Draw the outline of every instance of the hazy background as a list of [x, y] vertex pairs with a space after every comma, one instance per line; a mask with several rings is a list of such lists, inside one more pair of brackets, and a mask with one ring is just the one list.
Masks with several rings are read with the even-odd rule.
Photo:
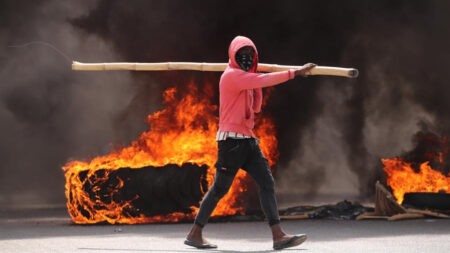
[[[358, 79], [323, 77], [298, 78], [276, 87], [263, 111], [274, 117], [278, 131], [280, 157], [277, 167], [277, 192], [294, 193], [307, 200], [336, 193], [342, 196], [370, 196], [374, 181], [382, 176], [380, 158], [400, 155], [413, 147], [413, 136], [419, 131], [431, 131], [439, 135], [449, 135], [450, 88], [447, 74], [450, 61], [450, 19], [448, 14], [450, 3], [446, 1], [361, 1], [143, 1], [100, 0], [96, 1], [2, 0], [0, 7], [0, 206], [65, 203], [62, 165], [72, 159], [83, 159], [108, 153], [113, 144], [127, 145], [148, 127], [144, 117], [160, 108], [161, 93], [164, 88], [175, 85], [182, 87], [189, 81], [218, 83], [220, 73], [171, 72], [154, 73], [108, 72], [72, 72], [68, 60], [50, 48], [35, 43], [25, 47], [9, 47], [35, 41], [45, 41], [55, 46], [71, 59], [88, 62], [127, 61], [192, 61], [227, 62], [227, 47], [235, 35], [249, 36], [258, 48], [261, 62], [297, 65], [312, 61], [320, 65], [355, 67], [361, 71]], [[218, 104], [218, 96], [211, 100]]]

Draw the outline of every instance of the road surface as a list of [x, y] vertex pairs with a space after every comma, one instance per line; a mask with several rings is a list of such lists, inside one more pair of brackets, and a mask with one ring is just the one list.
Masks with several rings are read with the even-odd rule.
[[[77, 252], [81, 253], [102, 252], [255, 252], [272, 252], [271, 235], [267, 225], [263, 222], [245, 222], [211, 223], [205, 229], [205, 235], [211, 242], [219, 245], [218, 250], [196, 250], [183, 244], [184, 237], [190, 228], [191, 224], [156, 224], [134, 225], [73, 225], [63, 208], [28, 211], [0, 211], [0, 252]], [[363, 221], [305, 220], [285, 221], [281, 223], [288, 233], [304, 233], [308, 234], [308, 240], [303, 244], [295, 248], [282, 250], [286, 252], [401, 252], [409, 253], [416, 252], [450, 252], [450, 220], [429, 219], [390, 222], [377, 220]]]

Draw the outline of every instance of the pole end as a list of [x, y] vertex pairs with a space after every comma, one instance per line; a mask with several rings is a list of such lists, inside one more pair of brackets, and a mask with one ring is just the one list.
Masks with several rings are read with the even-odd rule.
[[357, 78], [359, 76], [359, 72], [358, 69], [350, 69], [348, 73], [350, 78]]
[[80, 63], [77, 61], [72, 61], [72, 65], [71, 66], [72, 70], [78, 70], [77, 67], [77, 65]]

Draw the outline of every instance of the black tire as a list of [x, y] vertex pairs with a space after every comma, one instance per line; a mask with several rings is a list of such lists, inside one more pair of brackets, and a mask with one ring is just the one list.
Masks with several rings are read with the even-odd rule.
[[[132, 206], [124, 211], [124, 215], [136, 217], [142, 215], [149, 217], [157, 215], [162, 215], [174, 212], [181, 212], [188, 213], [191, 211], [189, 207], [193, 205], [198, 205], [202, 197], [201, 191], [203, 184], [202, 179], [206, 173], [206, 167], [188, 163], [181, 166], [170, 164], [160, 167], [154, 167], [150, 166], [137, 169], [123, 168], [114, 171], [104, 170], [97, 171], [91, 180], [87, 180], [87, 172], [81, 172], [78, 176], [83, 182], [83, 189], [90, 197], [94, 201], [96, 200], [105, 203], [93, 206], [90, 212], [94, 213], [98, 210], [106, 208], [105, 205], [111, 203], [111, 202], [128, 201], [132, 200]], [[124, 186], [117, 191], [117, 187], [119, 180], [124, 182]], [[90, 219], [88, 210], [82, 210], [82, 215]], [[96, 176], [102, 177], [107, 175], [106, 180], [95, 180]], [[73, 200], [73, 192], [69, 193], [72, 202]], [[94, 187], [99, 190], [94, 191]]]
[[426, 208], [446, 211], [450, 209], [450, 194], [444, 193], [417, 193], [405, 193], [404, 198], [403, 204], [415, 207], [422, 208]]

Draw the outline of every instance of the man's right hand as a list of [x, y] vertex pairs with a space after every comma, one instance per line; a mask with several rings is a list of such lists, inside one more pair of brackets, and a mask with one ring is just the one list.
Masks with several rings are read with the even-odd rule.
[[308, 63], [304, 65], [300, 68], [296, 70], [295, 71], [295, 76], [299, 76], [306, 77], [309, 71], [318, 65], [314, 64], [315, 63]]

